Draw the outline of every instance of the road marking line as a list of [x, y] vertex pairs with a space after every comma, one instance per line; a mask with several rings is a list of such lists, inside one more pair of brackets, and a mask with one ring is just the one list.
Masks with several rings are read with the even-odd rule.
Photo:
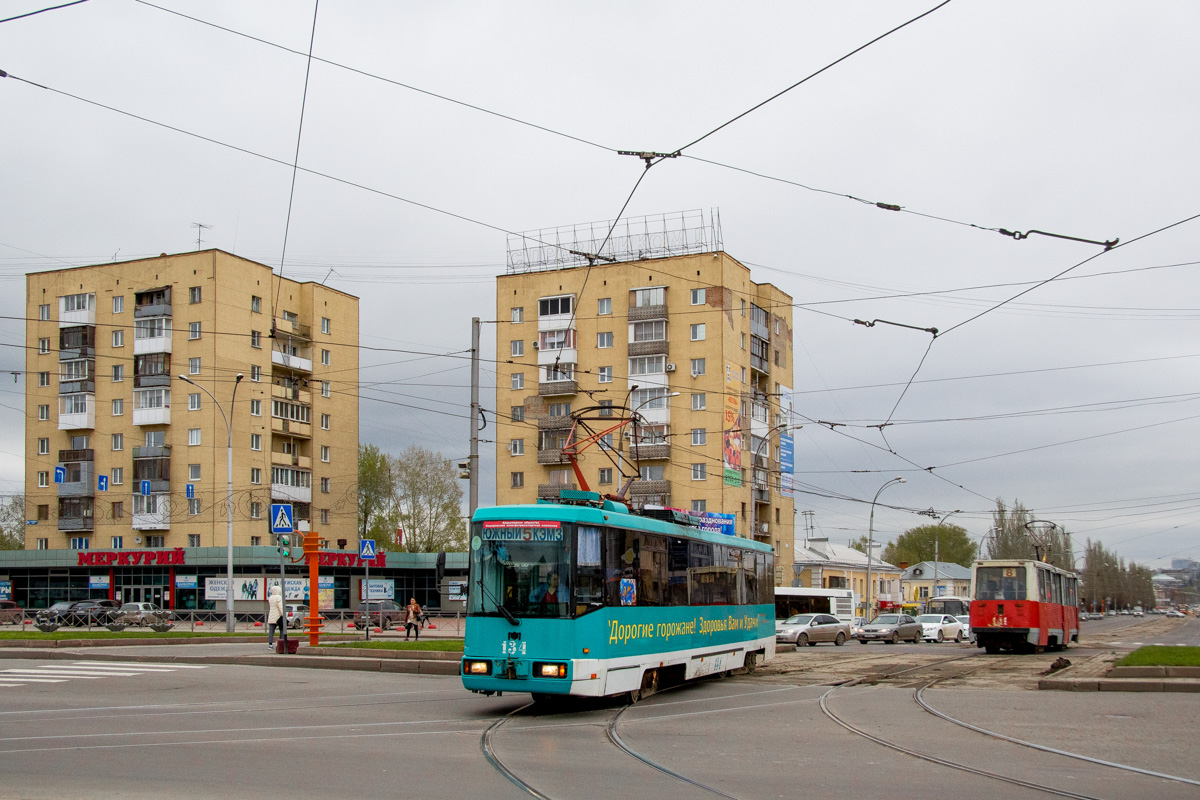
[[60, 683], [67, 681], [64, 679], [51, 679], [27, 677], [14, 675], [6, 677], [7, 680], [17, 680], [26, 683]]
[[163, 673], [173, 671], [165, 668], [152, 668], [148, 669], [139, 667], [108, 666], [79, 664], [54, 664], [52, 665], [45, 665], [41, 668], [47, 669], [62, 670], [82, 670], [107, 673], [109, 672], [116, 673], [127, 672], [131, 674], [135, 673], [139, 674], [144, 673]]
[[173, 664], [142, 662], [114, 662], [92, 661], [77, 661], [72, 663], [80, 665], [108, 665], [119, 664], [124, 668], [135, 668], [146, 667], [153, 668], [190, 669], [205, 669], [209, 665]]

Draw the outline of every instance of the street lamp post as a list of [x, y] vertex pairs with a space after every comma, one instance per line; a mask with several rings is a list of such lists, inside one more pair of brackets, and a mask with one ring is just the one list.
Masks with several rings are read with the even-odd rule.
[[232, 436], [231, 419], [236, 397], [237, 389], [245, 375], [239, 372], [235, 377], [235, 383], [230, 402], [231, 407], [230, 414], [226, 415], [220, 403], [210, 391], [181, 374], [178, 377], [185, 382], [200, 389], [210, 397], [220, 412], [227, 427], [227, 520], [226, 609], [226, 622], [227, 632], [234, 633], [236, 625], [234, 610], [233, 583], [233, 535]]
[[898, 483], [907, 483], [903, 477], [895, 477], [881, 486], [872, 500], [869, 521], [869, 531], [867, 551], [867, 568], [864, 616], [868, 622], [871, 618], [871, 597], [873, 534], [873, 518], [876, 501], [884, 489], [891, 485]]
[[956, 510], [946, 514], [940, 519], [935, 528], [935, 546], [933, 596], [937, 596], [937, 589], [939, 577], [938, 573], [939, 571], [938, 562], [939, 556], [938, 541], [939, 529], [949, 517], [955, 514], [961, 513], [961, 510]]

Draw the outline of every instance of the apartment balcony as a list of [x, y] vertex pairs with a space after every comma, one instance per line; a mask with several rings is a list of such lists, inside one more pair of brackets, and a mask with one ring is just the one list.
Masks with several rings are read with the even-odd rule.
[[271, 497], [272, 501], [279, 501], [297, 503], [311, 503], [312, 491], [311, 486], [294, 486], [289, 484], [275, 483], [271, 483]]
[[170, 510], [166, 495], [159, 495], [154, 511], [133, 512], [131, 526], [133, 530], [168, 530], [170, 526]]
[[661, 340], [641, 341], [628, 343], [628, 355], [631, 357], [657, 355], [669, 356], [669, 342], [665, 339]]
[[537, 364], [541, 367], [551, 366], [557, 364], [572, 367], [578, 363], [579, 358], [578, 349], [572, 345], [571, 347], [550, 347], [537, 349]]
[[561, 449], [547, 449], [537, 451], [537, 463], [544, 465], [553, 465], [566, 464], [570, 463], [569, 459], [563, 454]]
[[666, 304], [654, 305], [629, 308], [628, 321], [631, 322], [655, 319], [666, 319], [668, 316], [668, 309]]
[[92, 344], [76, 346], [62, 346], [60, 343], [59, 354], [59, 362], [85, 359], [94, 362], [95, 356], [95, 348]]
[[567, 414], [563, 416], [543, 417], [537, 420], [539, 430], [569, 430], [573, 423], [573, 418]]
[[294, 467], [301, 469], [311, 470], [312, 466], [312, 460], [311, 456], [307, 456], [277, 452], [271, 452], [271, 466]]
[[666, 480], [635, 480], [631, 485], [629, 492], [631, 496], [658, 495], [667, 496], [670, 489], [670, 483]]
[[573, 483], [564, 483], [562, 484], [539, 484], [537, 488], [537, 498], [540, 500], [555, 500], [559, 498], [562, 491], [567, 490], [573, 491], [578, 489], [577, 485]]
[[545, 397], [573, 395], [578, 393], [578, 382], [573, 380], [563, 380], [540, 382], [538, 386], [538, 392], [539, 396]]
[[663, 443], [641, 444], [632, 444], [630, 447], [630, 458], [641, 461], [654, 460], [665, 460], [670, 458], [671, 444], [664, 442]]
[[83, 517], [60, 517], [57, 522], [57, 530], [61, 532], [90, 532], [94, 530], [94, 520], [91, 516]]
[[135, 337], [134, 342], [134, 355], [142, 355], [172, 352], [172, 338], [169, 330], [165, 335], [140, 338]]
[[132, 414], [132, 423], [136, 426], [145, 426], [166, 425], [170, 424], [171, 418], [171, 410], [169, 404], [160, 407], [140, 408], [134, 408]]
[[297, 321], [278, 317], [274, 319], [274, 338], [278, 340], [286, 340], [290, 338], [294, 340], [300, 340], [311, 342], [311, 326]]
[[301, 403], [311, 406], [312, 402], [312, 393], [309, 389], [298, 386], [289, 386], [281, 384], [273, 384], [271, 388], [271, 398]]
[[[62, 395], [86, 393], [91, 394], [95, 394], [95, 382], [94, 378], [81, 379], [77, 380], [62, 380], [60, 377], [59, 388], [59, 394]], [[89, 371], [94, 373], [94, 362]]]
[[84, 325], [94, 326], [96, 321], [96, 314], [93, 302], [92, 307], [87, 309], [80, 309], [68, 311], [64, 310], [63, 298], [59, 298], [59, 318], [58, 323], [60, 328], [74, 327]]
[[68, 470], [69, 479], [61, 483], [56, 484], [58, 498], [71, 497], [95, 497], [95, 470], [93, 461], [85, 461], [78, 464], [79, 470]]
[[160, 317], [171, 317], [173, 314], [172, 304], [170, 299], [158, 299], [134, 305], [134, 319]]
[[311, 373], [313, 370], [312, 359], [303, 357], [299, 355], [282, 352], [276, 349], [272, 349], [271, 354], [272, 364], [286, 369]]
[[764, 504], [770, 503], [770, 493], [768, 489], [755, 486], [752, 490], [752, 496], [755, 503]]
[[276, 417], [271, 417], [271, 430], [273, 434], [281, 434], [312, 439], [312, 424], [299, 422], [292, 420], [283, 419]]
[[60, 398], [58, 422], [58, 430], [90, 430], [95, 428], [95, 408], [96, 404], [94, 394], [86, 394], [83, 398], [84, 405], [81, 411], [77, 402], [72, 402], [69, 408], [64, 402], [65, 398]]

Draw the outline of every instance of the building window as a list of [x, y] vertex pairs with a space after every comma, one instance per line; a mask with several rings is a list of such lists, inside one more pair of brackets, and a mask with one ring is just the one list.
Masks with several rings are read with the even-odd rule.
[[[254, 501], [250, 503], [250, 517], [253, 519], [260, 519], [262, 516], [262, 503], [260, 502]], [[258, 539], [261, 537], [252, 537], [252, 546], [255, 546], [259, 543], [254, 539]]]
[[330, 430], [330, 422], [331, 418], [330, 414], [326, 413], [322, 413], [320, 416], [320, 425], [321, 429], [326, 430]]
[[49, 438], [44, 437], [38, 439], [38, 455], [48, 455], [50, 451], [50, 442]]
[[39, 372], [39, 387], [48, 387], [50, 384], [50, 372]]
[[189, 393], [188, 398], [188, 410], [191, 411], [199, 410], [201, 406], [201, 393]]
[[700, 323], [690, 325], [691, 339], [693, 341], [701, 341], [705, 339], [705, 323]]
[[523, 307], [513, 307], [511, 310], [511, 321], [514, 323], [519, 323], [523, 322]]
[[325, 463], [330, 462], [330, 450], [329, 446], [321, 446], [320, 451], [321, 461]]
[[201, 547], [201, 538], [199, 534], [188, 534], [188, 547], [192, 548]]
[[524, 472], [511, 472], [511, 488], [522, 488], [524, 485]]
[[253, 382], [261, 382], [261, 367], [258, 365], [251, 365], [250, 372], [250, 380]]
[[331, 334], [331, 320], [326, 317], [321, 317], [321, 333], [327, 335]]
[[201, 287], [189, 287], [189, 304], [197, 304], [201, 302]]
[[320, 524], [327, 525], [329, 524], [329, 509], [322, 508], [319, 512], [319, 518]]
[[251, 434], [251, 442], [250, 444], [251, 450], [257, 451], [261, 451], [262, 447], [261, 440], [261, 434]]
[[571, 313], [572, 296], [562, 296], [558, 297], [544, 298], [539, 300], [539, 316], [543, 317], [547, 316], [562, 315], [566, 315]]
[[261, 468], [251, 468], [250, 473], [250, 483], [257, 485], [262, 483], [262, 472]]
[[610, 466], [609, 468], [600, 468], [599, 471], [598, 482], [602, 485], [607, 485], [612, 484], [613, 478], [613, 470]]
[[188, 481], [197, 481], [201, 479], [201, 464], [188, 464]]
[[511, 456], [519, 456], [524, 455], [524, 439], [510, 439], [509, 451]]
[[641, 467], [639, 474], [641, 480], [646, 481], [661, 481], [665, 479], [665, 469], [663, 465], [645, 465]]
[[524, 340], [512, 340], [510, 344], [511, 348], [511, 356], [516, 357], [520, 357], [524, 355]]
[[39, 488], [45, 488], [49, 487], [49, 471], [38, 471], [37, 476], [37, 484]]
[[697, 358], [695, 359], [691, 359], [691, 373], [693, 377], [705, 374], [705, 369], [706, 363], [704, 358]]
[[148, 548], [165, 548], [165, 535], [151, 535], [146, 537], [147, 545]]
[[705, 410], [706, 406], [706, 398], [704, 393], [691, 394], [692, 406], [691, 404], [692, 410]]
[[50, 406], [47, 404], [43, 404], [38, 406], [38, 419], [42, 421], [49, 421], [49, 412]]
[[691, 511], [694, 513], [706, 513], [706, 500], [691, 500]]
[[612, 313], [612, 307], [611, 298], [600, 298], [598, 301], [598, 315], [608, 315]]
[[112, 366], [112, 382], [122, 382], [124, 379], [124, 364], [117, 364]]
[[110, 542], [111, 540], [111, 549], [123, 549], [123, 536], [112, 536]]
[[741, 316], [745, 317], [746, 313], [746, 299], [741, 299], [740, 304]]
[[123, 485], [123, 467], [114, 467], [111, 471], [110, 483], [113, 485]]
[[250, 414], [253, 416], [262, 416], [262, 401], [258, 399], [252, 399], [250, 402]]
[[250, 336], [250, 343], [252, 347], [257, 348], [261, 348], [261, 331], [252, 330]]
[[50, 338], [39, 338], [38, 349], [40, 354], [48, 354], [50, 351]]
[[598, 383], [608, 383], [612, 382], [612, 366], [604, 366], [598, 368]]
[[548, 416], [552, 418], [560, 418], [569, 416], [571, 412], [571, 403], [552, 403], [548, 405]]
[[644, 307], [665, 305], [665, 287], [656, 287], [633, 290], [632, 293], [634, 307]]
[[50, 321], [50, 304], [43, 304], [39, 306], [39, 320], [44, 321]]
[[522, 390], [524, 387], [524, 377], [523, 373], [513, 373], [511, 376], [511, 389], [516, 390]]
[[691, 466], [692, 480], [706, 480], [706, 463], [693, 463]]
[[253, 313], [261, 313], [261, 304], [262, 302], [261, 297], [251, 295], [251, 302], [250, 306]]
[[519, 422], [524, 421], [524, 406], [510, 406], [510, 420], [514, 422]]
[[70, 549], [75, 550], [84, 550], [89, 549], [90, 542], [88, 537], [71, 537], [70, 542]]
[[613, 433], [607, 433], [600, 437], [598, 443], [601, 450], [613, 450]]
[[117, 295], [112, 297], [112, 312], [115, 314], [123, 313], [124, 307], [124, 296]]
[[635, 322], [633, 325], [633, 342], [656, 341], [665, 341], [666, 337], [666, 320], [652, 320], [643, 322]]
[[201, 358], [197, 357], [189, 358], [189, 374], [194, 375], [200, 374], [201, 368]]
[[327, 349], [322, 349], [321, 352], [320, 361], [323, 366], [329, 366], [331, 363], [331, 351]]
[[691, 290], [691, 305], [703, 305], [706, 300], [706, 289], [702, 288]]
[[599, 404], [600, 406], [599, 416], [604, 417], [610, 417], [614, 414], [612, 410], [613, 404], [613, 400], [601, 400]]
[[40, 521], [49, 521], [49, 505], [44, 504], [38, 506], [38, 512], [37, 519]]
[[112, 416], [123, 416], [123, 399], [118, 398], [112, 401]]
[[37, 550], [49, 550], [49, 538], [37, 538]]
[[124, 330], [114, 330], [112, 333], [112, 347], [117, 348], [123, 347], [124, 343]]
[[188, 446], [197, 446], [201, 444], [201, 429], [198, 428], [188, 429]]
[[123, 433], [112, 434], [112, 451], [119, 451], [123, 450]]
[[201, 339], [201, 322], [191, 322], [189, 325], [189, 339]]
[[326, 477], [320, 479], [320, 486], [321, 492], [327, 494], [331, 492], [331, 479]]
[[613, 348], [613, 332], [602, 332], [597, 334], [597, 348], [602, 349]]
[[328, 381], [321, 381], [321, 396], [325, 398], [331, 398], [331, 383]]
[[706, 430], [702, 428], [697, 428], [691, 430], [691, 442], [693, 446], [706, 445]]

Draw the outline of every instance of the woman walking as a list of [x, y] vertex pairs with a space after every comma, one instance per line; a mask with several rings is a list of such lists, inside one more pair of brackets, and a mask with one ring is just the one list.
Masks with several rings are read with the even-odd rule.
[[268, 650], [274, 650], [274, 635], [276, 626], [278, 625], [281, 638], [284, 638], [284, 626], [286, 622], [283, 614], [284, 606], [280, 587], [276, 585], [271, 587], [268, 603], [268, 614], [267, 618], [268, 632]]
[[415, 598], [411, 598], [407, 606], [406, 605], [405, 621], [406, 641], [409, 640], [409, 635], [411, 631], [414, 635], [414, 639], [419, 640], [421, 609]]

